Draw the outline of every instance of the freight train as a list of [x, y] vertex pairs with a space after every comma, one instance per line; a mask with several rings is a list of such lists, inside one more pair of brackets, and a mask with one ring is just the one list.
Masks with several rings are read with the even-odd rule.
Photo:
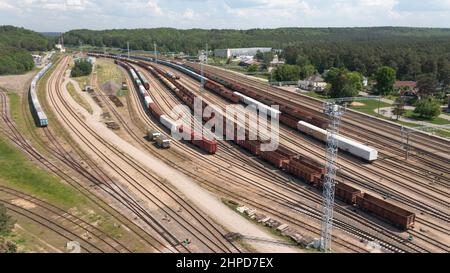
[[33, 79], [31, 83], [30, 90], [29, 94], [31, 102], [31, 110], [36, 123], [38, 127], [47, 127], [48, 125], [48, 119], [41, 106], [38, 99], [37, 92], [37, 84], [38, 82], [52, 66], [52, 63], [48, 63], [43, 69], [39, 71], [35, 77]]
[[[323, 189], [323, 185], [326, 171], [324, 167], [319, 163], [311, 159], [299, 155], [281, 146], [275, 151], [262, 151], [261, 146], [264, 142], [260, 140], [248, 140], [248, 132], [244, 130], [246, 136], [244, 141], [237, 138], [239, 126], [233, 122], [232, 126], [227, 126], [228, 121], [226, 118], [222, 127], [227, 129], [223, 134], [230, 135], [231, 132], [235, 137], [232, 141], [255, 156], [292, 175], [319, 189]], [[346, 204], [357, 207], [398, 227], [405, 230], [413, 227], [415, 220], [415, 214], [397, 206], [368, 194], [345, 183], [338, 181], [335, 185], [335, 196]], [[143, 67], [152, 73], [181, 99], [187, 104], [192, 106], [194, 94], [188, 90], [174, 79], [164, 74], [161, 70], [146, 63], [124, 59], [123, 61], [132, 62]], [[162, 123], [168, 128], [173, 128], [174, 124], [168, 119], [163, 117], [162, 111], [154, 103], [150, 103], [148, 107], [155, 117], [159, 117]], [[221, 89], [220, 85], [211, 82], [214, 92], [220, 93], [227, 90]], [[120, 56], [98, 55], [98, 57], [106, 57], [120, 59]], [[298, 126], [299, 121], [294, 119], [289, 120], [294, 126]], [[230, 96], [230, 99], [235, 99], [234, 94], [229, 92], [223, 96]], [[205, 142], [199, 141], [200, 145], [205, 145]], [[137, 83], [138, 79], [131, 73]], [[150, 60], [146, 57], [145, 62]], [[124, 63], [128, 69], [129, 65]], [[217, 148], [215, 143], [214, 149], [218, 149]], [[204, 102], [203, 107], [207, 106]], [[119, 64], [122, 62], [116, 60]], [[279, 119], [283, 118], [282, 114]]]
[[[203, 79], [205, 83], [205, 87], [236, 103], [241, 102], [245, 104], [255, 106], [259, 109], [263, 109], [273, 118], [279, 118], [280, 122], [288, 126], [326, 142], [327, 132], [321, 128], [326, 128], [327, 124], [325, 121], [301, 110], [292, 108], [288, 106], [280, 104], [280, 111], [268, 106], [274, 103], [270, 100], [236, 84], [230, 84], [234, 90], [243, 90], [247, 95], [237, 92], [231, 93], [235, 96], [230, 95], [228, 90], [221, 83], [229, 84], [222, 79], [220, 84], [198, 74], [198, 71], [190, 67], [163, 61], [158, 61], [162, 64], [167, 64], [171, 67], [188, 74], [199, 81]], [[372, 148], [342, 136], [338, 136], [339, 144], [339, 149], [368, 162], [372, 162], [378, 159], [378, 151]], [[255, 99], [256, 98], [263, 101], [263, 103]], [[212, 75], [204, 74], [209, 77]], [[215, 80], [218, 78], [213, 76]], [[320, 126], [315, 126], [315, 124]]]
[[189, 141], [196, 146], [210, 154], [215, 154], [217, 150], [217, 142], [214, 140], [209, 140], [203, 137], [198, 136], [198, 135], [195, 131], [178, 124], [169, 117], [163, 113], [159, 107], [153, 101], [146, 90], [149, 90], [149, 84], [148, 89], [141, 83], [143, 82], [148, 84], [147, 80], [143, 76], [139, 71], [135, 69], [131, 66], [124, 62], [118, 61], [120, 60], [115, 60], [115, 63], [125, 68], [131, 75], [147, 108], [153, 116], [157, 119], [171, 132], [176, 131], [190, 136]]

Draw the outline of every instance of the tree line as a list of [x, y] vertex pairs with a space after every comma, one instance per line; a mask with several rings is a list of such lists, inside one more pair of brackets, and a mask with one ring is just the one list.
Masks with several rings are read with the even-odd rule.
[[11, 26], [0, 26], [0, 75], [7, 74], [20, 74], [32, 70], [34, 67], [33, 57], [30, 55], [30, 51], [44, 51], [52, 48], [53, 44], [51, 41], [40, 34], [23, 28], [19, 28]]
[[[450, 70], [450, 29], [425, 28], [383, 27], [374, 28], [288, 28], [266, 29], [234, 30], [227, 29], [217, 30], [194, 29], [182, 30], [170, 28], [138, 29], [120, 29], [96, 31], [90, 30], [74, 30], [64, 33], [65, 44], [72, 45], [88, 44], [99, 47], [110, 47], [126, 49], [128, 41], [131, 49], [152, 51], [156, 42], [159, 51], [166, 52], [184, 52], [188, 54], [197, 54], [198, 50], [204, 48], [207, 42], [210, 49], [241, 47], [270, 47], [283, 50], [282, 56], [286, 59], [286, 64], [299, 66], [300, 72], [299, 78], [304, 78], [316, 72], [322, 73], [332, 67], [345, 68], [351, 71], [356, 71], [367, 77], [373, 76], [381, 66], [391, 66], [396, 72], [396, 78], [400, 80], [416, 80], [422, 74], [433, 74], [440, 83], [449, 78]], [[287, 69], [291, 73], [291, 69], [298, 70], [292, 67]], [[270, 57], [266, 55], [260, 58]]]

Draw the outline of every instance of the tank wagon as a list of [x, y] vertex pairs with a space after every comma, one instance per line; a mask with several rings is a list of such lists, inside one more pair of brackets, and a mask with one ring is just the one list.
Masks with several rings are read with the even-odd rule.
[[39, 102], [37, 94], [37, 84], [38, 82], [52, 66], [52, 63], [48, 63], [43, 69], [39, 71], [35, 77], [33, 79], [30, 86], [30, 90], [29, 94], [31, 102], [31, 110], [36, 123], [38, 127], [44, 127], [48, 126], [48, 119], [46, 115], [42, 109], [41, 105]]

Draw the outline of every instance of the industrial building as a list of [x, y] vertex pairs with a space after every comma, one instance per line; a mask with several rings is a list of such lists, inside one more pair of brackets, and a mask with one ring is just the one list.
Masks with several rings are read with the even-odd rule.
[[228, 58], [232, 57], [249, 56], [255, 56], [258, 51], [263, 52], [268, 52], [272, 51], [272, 48], [258, 47], [254, 48], [237, 48], [219, 49], [215, 49], [214, 52], [214, 56], [219, 57]]

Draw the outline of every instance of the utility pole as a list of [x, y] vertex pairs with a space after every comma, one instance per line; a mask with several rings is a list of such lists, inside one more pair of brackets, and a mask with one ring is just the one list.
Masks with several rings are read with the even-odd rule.
[[330, 120], [327, 138], [326, 161], [326, 174], [324, 183], [323, 194], [322, 215], [320, 248], [325, 252], [329, 252], [331, 249], [332, 229], [333, 221], [335, 186], [335, 178], [337, 170], [336, 161], [338, 153], [338, 141], [336, 137], [338, 135], [341, 118], [345, 112], [345, 108], [339, 105], [338, 103], [343, 103], [355, 101], [372, 100], [370, 99], [380, 98], [377, 96], [369, 96], [365, 97], [353, 97], [333, 99], [324, 103], [324, 113], [328, 116]]
[[79, 42], [81, 55], [83, 55], [83, 50], [82, 45], [83, 47], [83, 43], [80, 39]]
[[128, 59], [130, 59], [130, 52], [129, 43], [127, 40], [127, 49], [128, 55]]
[[406, 137], [406, 144], [404, 145], [405, 153], [405, 160], [407, 161], [409, 157], [409, 151], [410, 147], [409, 145], [410, 133], [412, 132], [405, 127], [403, 125], [401, 128], [401, 132], [403, 137]]
[[338, 152], [338, 141], [336, 137], [339, 131], [340, 120], [345, 110], [342, 106], [338, 105], [333, 102], [327, 102], [324, 106], [324, 113], [330, 118], [330, 122], [327, 137], [326, 162], [326, 174], [323, 191], [323, 200], [322, 209], [323, 215], [322, 219], [321, 240], [320, 245], [321, 249], [327, 252], [331, 250], [331, 244], [333, 217], [334, 204], [335, 182], [335, 178], [337, 169], [335, 163]]
[[154, 51], [155, 59], [155, 63], [158, 64], [157, 51], [157, 47], [155, 42], [154, 44]]
[[421, 132], [422, 130], [426, 130], [430, 129], [434, 130], [441, 129], [447, 130], [450, 129], [450, 125], [446, 124], [447, 125], [438, 125], [424, 126], [416, 127], [412, 128], [403, 126], [401, 127], [401, 131], [402, 137], [406, 138], [406, 144], [404, 145], [405, 153], [405, 160], [408, 160], [411, 148], [410, 145], [410, 135], [414, 133]]
[[205, 48], [206, 50], [203, 55], [204, 55], [202, 59], [204, 59], [204, 60], [200, 60], [201, 72], [201, 77], [202, 75], [201, 82], [201, 87], [200, 91], [203, 92], [204, 90], [205, 81], [204, 80], [204, 66], [203, 62], [206, 61], [207, 64], [208, 56], [208, 45], [206, 42]]

